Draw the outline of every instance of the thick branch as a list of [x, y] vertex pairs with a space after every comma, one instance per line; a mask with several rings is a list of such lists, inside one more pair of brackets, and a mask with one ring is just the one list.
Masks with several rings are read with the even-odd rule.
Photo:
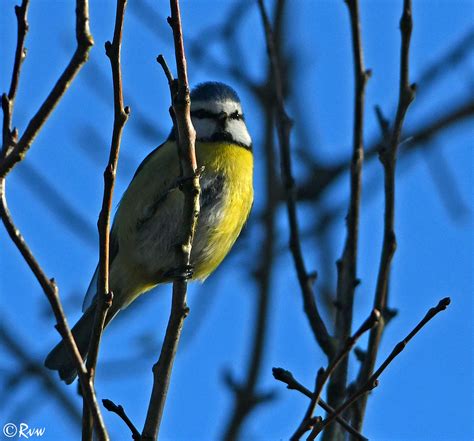
[[321, 317], [315, 302], [313, 287], [314, 278], [307, 272], [301, 248], [296, 208], [296, 188], [292, 172], [292, 168], [290, 148], [290, 134], [292, 123], [284, 108], [283, 91], [280, 67], [272, 29], [263, 1], [258, 1], [264, 27], [267, 46], [274, 82], [277, 111], [276, 120], [281, 156], [281, 169], [286, 195], [287, 209], [290, 228], [290, 247], [294, 261], [303, 297], [305, 311], [316, 339], [318, 343], [330, 359], [334, 353], [334, 344]]
[[183, 272], [183, 276], [177, 277], [173, 284], [173, 293], [171, 311], [162, 348], [158, 362], [153, 366], [154, 382], [147, 415], [142, 434], [142, 440], [153, 440], [157, 439], [171, 376], [173, 364], [179, 341], [184, 320], [189, 311], [186, 302], [187, 282], [184, 273], [190, 265], [190, 258], [193, 240], [200, 209], [199, 200], [200, 191], [199, 178], [200, 173], [197, 167], [195, 151], [195, 131], [191, 121], [190, 112], [190, 93], [187, 75], [181, 20], [178, 0], [170, 0], [171, 16], [168, 20], [173, 32], [178, 77], [176, 91], [171, 85], [172, 104], [178, 143], [178, 150], [184, 198], [183, 217], [182, 222], [185, 240], [178, 249], [176, 254], [179, 270]]
[[[380, 311], [384, 311], [386, 307], [386, 297], [392, 259], [396, 249], [395, 220], [395, 170], [397, 153], [401, 138], [402, 128], [406, 113], [415, 96], [415, 86], [409, 83], [409, 51], [412, 28], [412, 17], [411, 0], [404, 0], [403, 14], [400, 21], [401, 41], [400, 72], [399, 98], [396, 116], [392, 131], [390, 135], [389, 144], [381, 153], [380, 157], [384, 170], [385, 206], [383, 243], [375, 296], [374, 307]], [[375, 365], [380, 340], [384, 327], [384, 320], [382, 316], [379, 326], [370, 332], [367, 354], [361, 368], [357, 384], [364, 384], [372, 373]], [[361, 429], [368, 396], [364, 396], [355, 409], [353, 423], [356, 428]]]
[[389, 355], [377, 370], [377, 371], [372, 374], [367, 381], [360, 386], [358, 390], [351, 395], [345, 402], [325, 419], [320, 425], [315, 427], [307, 440], [314, 440], [319, 433], [326, 427], [330, 425], [338, 415], [340, 415], [361, 397], [366, 397], [368, 392], [369, 392], [379, 385], [378, 379], [391, 362], [401, 353], [412, 338], [433, 318], [440, 312], [445, 310], [450, 303], [450, 297], [441, 299], [437, 306], [430, 308], [424, 317], [406, 337], [396, 345]]

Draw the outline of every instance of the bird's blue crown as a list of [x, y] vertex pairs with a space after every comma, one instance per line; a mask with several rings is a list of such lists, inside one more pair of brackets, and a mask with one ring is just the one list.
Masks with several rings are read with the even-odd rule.
[[240, 99], [234, 89], [227, 85], [223, 83], [219, 82], [205, 82], [199, 84], [192, 90], [191, 95], [191, 101], [227, 101], [229, 100], [235, 102], [240, 103]]

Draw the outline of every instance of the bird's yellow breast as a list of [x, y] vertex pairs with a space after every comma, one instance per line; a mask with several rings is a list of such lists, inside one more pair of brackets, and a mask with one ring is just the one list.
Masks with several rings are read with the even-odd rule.
[[[136, 297], [160, 283], [171, 281], [169, 271], [177, 270], [176, 247], [183, 239], [182, 217], [184, 202], [184, 196], [175, 183], [179, 176], [179, 163], [175, 142], [168, 142], [155, 150], [141, 165], [123, 197], [116, 215], [112, 233], [113, 241], [117, 242], [118, 253], [112, 257], [111, 272], [111, 285], [115, 295], [124, 307]], [[251, 151], [235, 144], [215, 142], [209, 143], [196, 142], [197, 165], [205, 167], [201, 177], [201, 208], [191, 254], [191, 264], [194, 268], [193, 279], [203, 280], [213, 272], [230, 250], [241, 231], [248, 217], [253, 201], [253, 156]]]
[[[201, 198], [202, 208], [195, 239], [193, 246], [192, 261], [195, 270], [193, 278], [204, 279], [218, 266], [230, 250], [241, 231], [248, 217], [253, 201], [253, 157], [252, 152], [238, 145], [227, 143], [202, 143], [198, 142], [195, 147], [199, 166], [204, 166], [203, 176], [201, 181], [203, 194]], [[218, 189], [219, 195], [212, 194], [212, 188], [206, 189], [206, 177], [212, 178], [216, 176], [223, 177], [222, 187]]]

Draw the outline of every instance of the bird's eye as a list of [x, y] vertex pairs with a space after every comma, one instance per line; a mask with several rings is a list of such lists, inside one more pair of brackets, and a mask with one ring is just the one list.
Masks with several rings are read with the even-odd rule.
[[191, 116], [195, 118], [201, 119], [210, 118], [216, 118], [216, 117], [213, 113], [203, 109], [197, 109], [199, 110], [191, 111]]
[[229, 118], [235, 120], [241, 120], [243, 119], [243, 115], [241, 114], [236, 110], [236, 111], [229, 115]]

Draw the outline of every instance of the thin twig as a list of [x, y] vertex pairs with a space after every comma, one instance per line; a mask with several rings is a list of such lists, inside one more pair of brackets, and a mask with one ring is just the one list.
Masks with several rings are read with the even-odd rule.
[[[362, 190], [362, 169], [364, 157], [364, 142], [363, 138], [364, 130], [365, 88], [371, 72], [365, 69], [364, 62], [361, 29], [358, 0], [345, 0], [349, 14], [351, 27], [354, 76], [354, 112], [352, 157], [350, 169], [350, 198], [346, 221], [347, 232], [342, 256], [337, 262], [337, 278], [335, 332], [339, 351], [341, 351], [350, 335], [352, 329], [354, 294], [359, 281], [357, 277], [357, 264], [359, 225], [359, 218]], [[338, 406], [345, 397], [349, 359], [345, 357], [331, 376], [328, 391], [328, 402], [333, 406]], [[342, 438], [340, 433], [325, 433], [325, 440], [334, 440]], [[332, 427], [333, 431], [338, 429], [337, 425]]]
[[380, 366], [359, 389], [355, 392], [337, 409], [326, 418], [319, 426], [315, 426], [312, 432], [308, 438], [308, 440], [314, 440], [316, 437], [323, 429], [331, 424], [337, 416], [341, 414], [361, 397], [365, 396], [379, 384], [378, 379], [392, 361], [401, 353], [412, 338], [433, 318], [440, 312], [445, 310], [450, 303], [450, 298], [446, 297], [439, 301], [438, 305], [429, 309], [425, 316], [405, 338], [397, 344], [389, 355]]
[[[404, 0], [403, 12], [400, 21], [401, 42], [399, 96], [397, 111], [388, 146], [381, 152], [380, 157], [384, 170], [385, 205], [384, 222], [384, 231], [381, 258], [375, 294], [374, 307], [380, 311], [384, 311], [386, 307], [386, 297], [391, 264], [396, 248], [395, 221], [395, 173], [397, 152], [401, 139], [402, 128], [408, 108], [415, 97], [415, 85], [411, 85], [409, 81], [409, 54], [410, 42], [413, 24], [411, 0]], [[380, 339], [384, 328], [384, 320], [382, 316], [378, 327], [370, 331], [367, 354], [363, 363], [357, 380], [358, 384], [364, 384], [371, 375], [375, 366]], [[353, 424], [359, 431], [362, 426], [368, 396], [364, 396], [354, 409]]]
[[[157, 62], [161, 65], [166, 77], [167, 78], [171, 93], [174, 93], [173, 86], [174, 88], [174, 82], [175, 80], [171, 71], [163, 55], [161, 54], [156, 58]], [[173, 99], [173, 95], [171, 98]]]
[[[129, 116], [130, 111], [129, 107], [124, 107], [121, 70], [121, 46], [125, 11], [127, 0], [117, 0], [114, 33], [113, 40], [105, 42], [105, 52], [110, 61], [113, 81], [114, 111], [114, 123], [108, 163], [104, 171], [104, 189], [102, 205], [98, 220], [99, 244], [99, 270], [95, 313], [94, 322], [89, 345], [87, 368], [91, 383], [94, 384], [98, 356], [101, 337], [103, 330], [107, 313], [112, 304], [113, 294], [110, 290], [109, 276], [110, 226], [111, 211], [122, 133]], [[83, 439], [92, 439], [92, 419], [89, 409], [84, 408], [83, 423]]]
[[[190, 92], [188, 80], [179, 5], [179, 0], [170, 0], [171, 16], [168, 20], [173, 32], [177, 72], [178, 78], [176, 94], [171, 90], [173, 96], [172, 105], [175, 118], [178, 152], [180, 167], [180, 174], [183, 183], [181, 188], [184, 196], [183, 217], [182, 221], [184, 234], [184, 240], [176, 254], [179, 269], [183, 271], [190, 266], [190, 258], [193, 240], [200, 209], [199, 201], [200, 191], [199, 180], [200, 176], [195, 153], [195, 132], [190, 115]], [[184, 275], [174, 280], [171, 311], [162, 348], [158, 362], [153, 367], [154, 383], [142, 436], [143, 441], [157, 439], [170, 380], [173, 364], [179, 341], [184, 320], [189, 311], [186, 303], [187, 281]]]
[[22, 136], [9, 154], [0, 164], [0, 178], [4, 178], [7, 174], [16, 164], [22, 160], [29, 149], [33, 141], [72, 82], [81, 68], [87, 60], [90, 49], [94, 43], [89, 30], [89, 23], [88, 0], [76, 0], [76, 33], [77, 47], [69, 63], [64, 71], [39, 109], [28, 124]]
[[[275, 379], [282, 382], [286, 384], [288, 389], [293, 390], [297, 390], [308, 398], [313, 399], [313, 392], [312, 392], [296, 380], [291, 372], [281, 368], [273, 368], [272, 371]], [[368, 439], [357, 431], [345, 420], [338, 414], [335, 418], [338, 423], [349, 433], [357, 439], [361, 441], [365, 441]], [[319, 399], [318, 404], [322, 409], [329, 413], [334, 413], [335, 409], [333, 408], [322, 399]]]
[[277, 110], [276, 120], [281, 156], [281, 170], [286, 193], [288, 217], [290, 228], [290, 246], [303, 296], [305, 311], [316, 339], [319, 344], [330, 360], [334, 354], [335, 349], [333, 340], [329, 334], [316, 305], [313, 289], [314, 278], [307, 272], [301, 248], [296, 208], [296, 187], [292, 172], [292, 168], [290, 148], [290, 134], [292, 123], [285, 110], [284, 105], [281, 73], [271, 25], [264, 5], [263, 0], [258, 0], [261, 15], [265, 31], [265, 35], [274, 82]]
[[15, 12], [17, 19], [17, 42], [10, 86], [8, 94], [2, 94], [2, 104], [3, 114], [2, 159], [8, 155], [10, 149], [17, 140], [17, 133], [11, 131], [13, 110], [20, 77], [22, 63], [26, 57], [27, 52], [24, 43], [29, 27], [27, 19], [29, 0], [23, 0], [21, 6], [15, 6]]
[[[72, 359], [75, 363], [84, 397], [84, 401], [92, 413], [99, 440], [109, 440], [108, 436], [97, 401], [93, 384], [89, 382], [87, 370], [72, 334], [63, 310], [55, 280], [47, 277], [33, 255], [20, 232], [14, 223], [7, 204], [5, 189], [6, 185], [6, 177], [15, 165], [23, 159], [32, 142], [71, 83], [87, 59], [93, 40], [89, 30], [88, 5], [88, 0], [77, 0], [76, 7], [76, 30], [77, 48], [65, 70], [40, 108], [32, 119], [18, 142], [0, 162], [0, 216], [10, 237], [15, 244], [39, 282], [49, 301], [57, 322], [56, 328], [64, 340]], [[24, 34], [26, 30], [26, 7], [23, 3], [16, 13], [22, 18], [18, 20], [20, 26], [24, 26], [23, 31], [19, 31], [18, 38], [22, 40], [17, 45], [17, 52], [20, 51], [20, 58], [25, 51], [19, 49], [23, 46]], [[3, 105], [4, 111], [7, 106], [11, 111], [18, 83], [21, 59], [15, 59], [14, 72], [12, 77], [11, 94], [11, 100], [8, 106]], [[10, 114], [3, 120], [10, 124], [12, 115]], [[2, 129], [4, 134], [10, 131], [9, 126]], [[14, 131], [13, 138], [17, 138]], [[4, 145], [3, 152], [7, 150]], [[5, 94], [3, 100], [5, 104]]]
[[108, 399], [103, 399], [102, 402], [104, 406], [107, 410], [116, 414], [122, 419], [129, 428], [132, 434], [132, 439], [135, 441], [141, 441], [141, 434], [129, 418], [126, 413], [122, 405], [117, 405], [112, 401]]
[[312, 428], [313, 413], [318, 403], [325, 384], [342, 360], [347, 357], [356, 343], [363, 334], [376, 326], [380, 318], [380, 313], [378, 310], [374, 309], [370, 315], [353, 335], [347, 339], [344, 345], [330, 363], [326, 369], [321, 368], [318, 372], [315, 385], [315, 390], [313, 394], [307, 410], [298, 428], [291, 438], [291, 440], [299, 440], [304, 433]]

